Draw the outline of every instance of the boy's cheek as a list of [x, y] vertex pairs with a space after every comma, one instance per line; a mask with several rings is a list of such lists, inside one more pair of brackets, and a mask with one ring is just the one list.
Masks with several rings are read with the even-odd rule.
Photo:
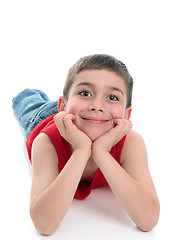
[[124, 119], [125, 115], [125, 113], [124, 109], [119, 109], [116, 111], [112, 112], [112, 115], [114, 120], [119, 119]]
[[80, 112], [83, 108], [82, 104], [79, 102], [73, 100], [75, 99], [71, 99], [70, 102], [68, 102], [66, 106], [66, 110], [67, 112], [72, 114], [76, 116], [76, 114]]
[[72, 106], [66, 106], [66, 112], [71, 114], [76, 115], [76, 107]]

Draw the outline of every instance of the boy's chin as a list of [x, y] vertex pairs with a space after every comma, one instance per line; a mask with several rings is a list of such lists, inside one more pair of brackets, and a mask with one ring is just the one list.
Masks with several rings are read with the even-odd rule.
[[90, 133], [86, 133], [86, 135], [90, 138], [92, 142], [96, 141], [99, 137], [103, 136], [105, 133], [95, 133], [95, 132], [91, 134]]

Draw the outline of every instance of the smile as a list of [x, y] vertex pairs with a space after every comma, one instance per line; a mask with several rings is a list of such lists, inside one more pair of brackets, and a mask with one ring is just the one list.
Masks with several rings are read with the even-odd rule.
[[104, 124], [108, 122], [109, 120], [102, 119], [96, 118], [84, 118], [82, 117], [83, 120], [88, 123], [93, 124]]

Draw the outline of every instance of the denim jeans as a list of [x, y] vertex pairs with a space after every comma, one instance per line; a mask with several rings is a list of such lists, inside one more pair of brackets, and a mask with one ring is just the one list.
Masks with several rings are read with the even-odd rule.
[[12, 102], [12, 106], [15, 114], [24, 129], [25, 129], [26, 137], [27, 138], [30, 133], [37, 125], [39, 123], [46, 118], [58, 112], [58, 107], [57, 109], [58, 101], [50, 101], [47, 95], [43, 92], [39, 90], [33, 89], [25, 89], [24, 91], [20, 92], [17, 96], [13, 98]]

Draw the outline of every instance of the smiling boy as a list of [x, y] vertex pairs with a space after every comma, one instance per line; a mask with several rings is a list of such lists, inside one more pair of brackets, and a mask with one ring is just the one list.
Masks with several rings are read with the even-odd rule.
[[[104, 185], [108, 183], [114, 194], [128, 214], [140, 229], [144, 231], [150, 231], [157, 223], [159, 215], [159, 202], [152, 179], [149, 172], [146, 147], [142, 138], [139, 134], [132, 130], [132, 123], [129, 121], [132, 109], [131, 104], [133, 81], [126, 67], [123, 63], [108, 55], [99, 55], [97, 54], [80, 59], [69, 71], [63, 93], [63, 97], [59, 97], [58, 106], [60, 112], [46, 118], [37, 125], [30, 134], [27, 140], [27, 147], [30, 159], [33, 165], [33, 177], [31, 191], [31, 200], [30, 209], [31, 217], [36, 228], [39, 232], [45, 235], [49, 235], [53, 233], [66, 213], [74, 197], [79, 199], [83, 199], [89, 195], [92, 189]], [[14, 99], [14, 109], [21, 102]], [[40, 114], [35, 112], [35, 117]], [[31, 111], [25, 109], [25, 113]]]

